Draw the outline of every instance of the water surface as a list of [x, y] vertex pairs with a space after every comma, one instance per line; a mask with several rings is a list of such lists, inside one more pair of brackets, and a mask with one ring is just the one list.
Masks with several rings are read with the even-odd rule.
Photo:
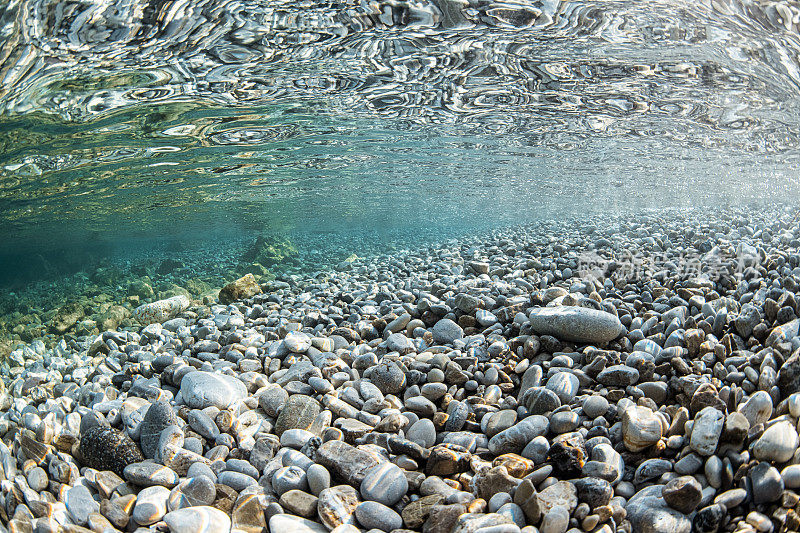
[[0, 283], [40, 278], [63, 266], [68, 270], [94, 258], [162, 256], [177, 248], [206, 252], [263, 232], [292, 236], [296, 242], [339, 242], [439, 236], [568, 215], [641, 210], [645, 208], [738, 205], [797, 201], [800, 127], [799, 7], [790, 2], [648, 0], [644, 1], [508, 1], [459, 0], [379, 1], [137, 0], [14, 0], [0, 14], [0, 100]]

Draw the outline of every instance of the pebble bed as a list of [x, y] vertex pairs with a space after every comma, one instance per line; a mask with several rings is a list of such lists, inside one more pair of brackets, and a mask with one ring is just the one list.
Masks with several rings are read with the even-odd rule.
[[[0, 393], [0, 532], [109, 531], [327, 533], [421, 531], [428, 533], [684, 533], [797, 531], [800, 527], [800, 460], [798, 430], [800, 411], [800, 257], [797, 212], [776, 208], [663, 214], [538, 224], [413, 250], [361, 258], [306, 278], [273, 281], [260, 286], [247, 276], [222, 289], [221, 303], [208, 307], [182, 301], [155, 305], [135, 315], [149, 324], [45, 348], [39, 340], [24, 348], [25, 366], [5, 367]], [[603, 268], [586, 270], [587, 256]]]

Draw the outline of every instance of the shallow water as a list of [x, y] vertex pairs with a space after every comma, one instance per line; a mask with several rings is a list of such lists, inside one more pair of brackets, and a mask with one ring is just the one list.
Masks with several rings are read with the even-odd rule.
[[221, 253], [260, 233], [289, 235], [301, 249], [332, 243], [354, 248], [364, 241], [423, 240], [542, 219], [649, 208], [741, 205], [796, 201], [798, 194], [800, 8], [789, 2], [712, 1], [494, 2], [483, 1], [287, 2], [177, 0], [25, 0], [9, 2], [0, 16], [0, 206], [0, 283], [17, 285], [101, 262], [168, 256], [176, 250]]

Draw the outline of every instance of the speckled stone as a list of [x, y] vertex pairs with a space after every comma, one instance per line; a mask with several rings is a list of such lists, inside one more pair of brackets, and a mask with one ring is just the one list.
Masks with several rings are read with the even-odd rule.
[[319, 413], [321, 409], [320, 404], [313, 398], [299, 394], [290, 396], [278, 417], [275, 424], [274, 433], [280, 437], [285, 430], [290, 429], [301, 429], [308, 430], [311, 426]]
[[85, 465], [98, 470], [110, 470], [123, 477], [125, 467], [131, 464], [144, 461], [144, 458], [138, 447], [126, 434], [109, 427], [101, 425], [96, 425], [83, 434], [80, 441], [80, 453]]

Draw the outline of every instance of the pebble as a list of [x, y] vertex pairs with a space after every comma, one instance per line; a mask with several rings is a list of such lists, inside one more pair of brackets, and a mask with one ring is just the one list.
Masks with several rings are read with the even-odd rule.
[[212, 505], [216, 497], [216, 490], [214, 482], [211, 478], [205, 475], [199, 475], [195, 477], [189, 477], [183, 480], [173, 488], [168, 499], [168, 507], [170, 511], [188, 507]]
[[661, 422], [649, 408], [640, 406], [634, 406], [626, 409], [622, 414], [622, 423], [621, 427], [624, 443], [627, 449], [633, 452], [639, 452], [658, 442], [661, 438], [663, 429]]
[[123, 477], [128, 481], [142, 487], [148, 487], [156, 485], [171, 488], [178, 484], [179, 478], [178, 474], [170, 468], [151, 462], [132, 463], [124, 468]]
[[697, 508], [700, 503], [702, 496], [702, 488], [700, 484], [694, 477], [688, 476], [683, 476], [670, 481], [663, 487], [662, 496], [666, 503], [672, 508], [685, 514], [689, 514]]
[[642, 489], [632, 496], [625, 507], [627, 517], [635, 531], [646, 533], [690, 533], [692, 529], [692, 521], [683, 513], [668, 506], [661, 494], [663, 490], [663, 485], [653, 485]]
[[597, 395], [592, 395], [585, 399], [582, 405], [583, 410], [585, 415], [591, 419], [597, 418], [598, 416], [602, 416], [608, 411], [609, 403], [605, 397]]
[[132, 518], [140, 525], [147, 526], [155, 523], [161, 520], [167, 512], [167, 501], [170, 494], [170, 490], [162, 486], [153, 486], [142, 489], [137, 495], [136, 502], [133, 509]]
[[77, 485], [66, 490], [65, 505], [70, 517], [79, 525], [86, 525], [90, 514], [100, 510], [99, 504], [93, 499], [91, 494], [87, 488], [81, 485]]
[[126, 434], [109, 427], [101, 425], [97, 425], [83, 432], [80, 441], [80, 454], [87, 466], [100, 470], [110, 470], [121, 476], [126, 466], [143, 461], [144, 457], [136, 444]]
[[145, 458], [155, 458], [162, 432], [167, 428], [173, 425], [177, 424], [177, 418], [168, 402], [162, 401], [157, 401], [150, 405], [141, 423], [140, 430], [140, 443], [141, 451]]
[[199, 533], [228, 533], [231, 529], [231, 521], [229, 516], [225, 512], [210, 506], [201, 505], [172, 511], [164, 515], [163, 519], [171, 533], [182, 533], [186, 532]]
[[319, 494], [318, 509], [319, 516], [323, 524], [330, 530], [343, 524], [355, 524], [355, 510], [360, 501], [356, 490], [352, 487], [348, 485], [339, 485], [324, 490]]
[[355, 509], [355, 516], [361, 526], [369, 530], [375, 529], [387, 532], [402, 528], [403, 524], [401, 516], [395, 511], [383, 504], [375, 501], [366, 501], [359, 504]]
[[407, 479], [400, 467], [391, 463], [386, 462], [375, 466], [367, 472], [360, 486], [360, 492], [364, 500], [375, 501], [387, 506], [392, 506], [405, 496], [409, 487]]
[[752, 447], [753, 454], [756, 459], [782, 463], [791, 459], [797, 449], [799, 444], [797, 431], [790, 422], [783, 421], [775, 424], [766, 429]]
[[713, 454], [718, 445], [725, 421], [725, 415], [720, 411], [714, 407], [709, 406], [702, 409], [695, 418], [690, 441], [690, 447], [701, 456], [709, 456]]
[[203, 371], [197, 371], [186, 374], [181, 381], [180, 393], [186, 405], [194, 409], [203, 409], [212, 406], [222, 409], [226, 409], [247, 396], [247, 389], [243, 382], [232, 376]]

